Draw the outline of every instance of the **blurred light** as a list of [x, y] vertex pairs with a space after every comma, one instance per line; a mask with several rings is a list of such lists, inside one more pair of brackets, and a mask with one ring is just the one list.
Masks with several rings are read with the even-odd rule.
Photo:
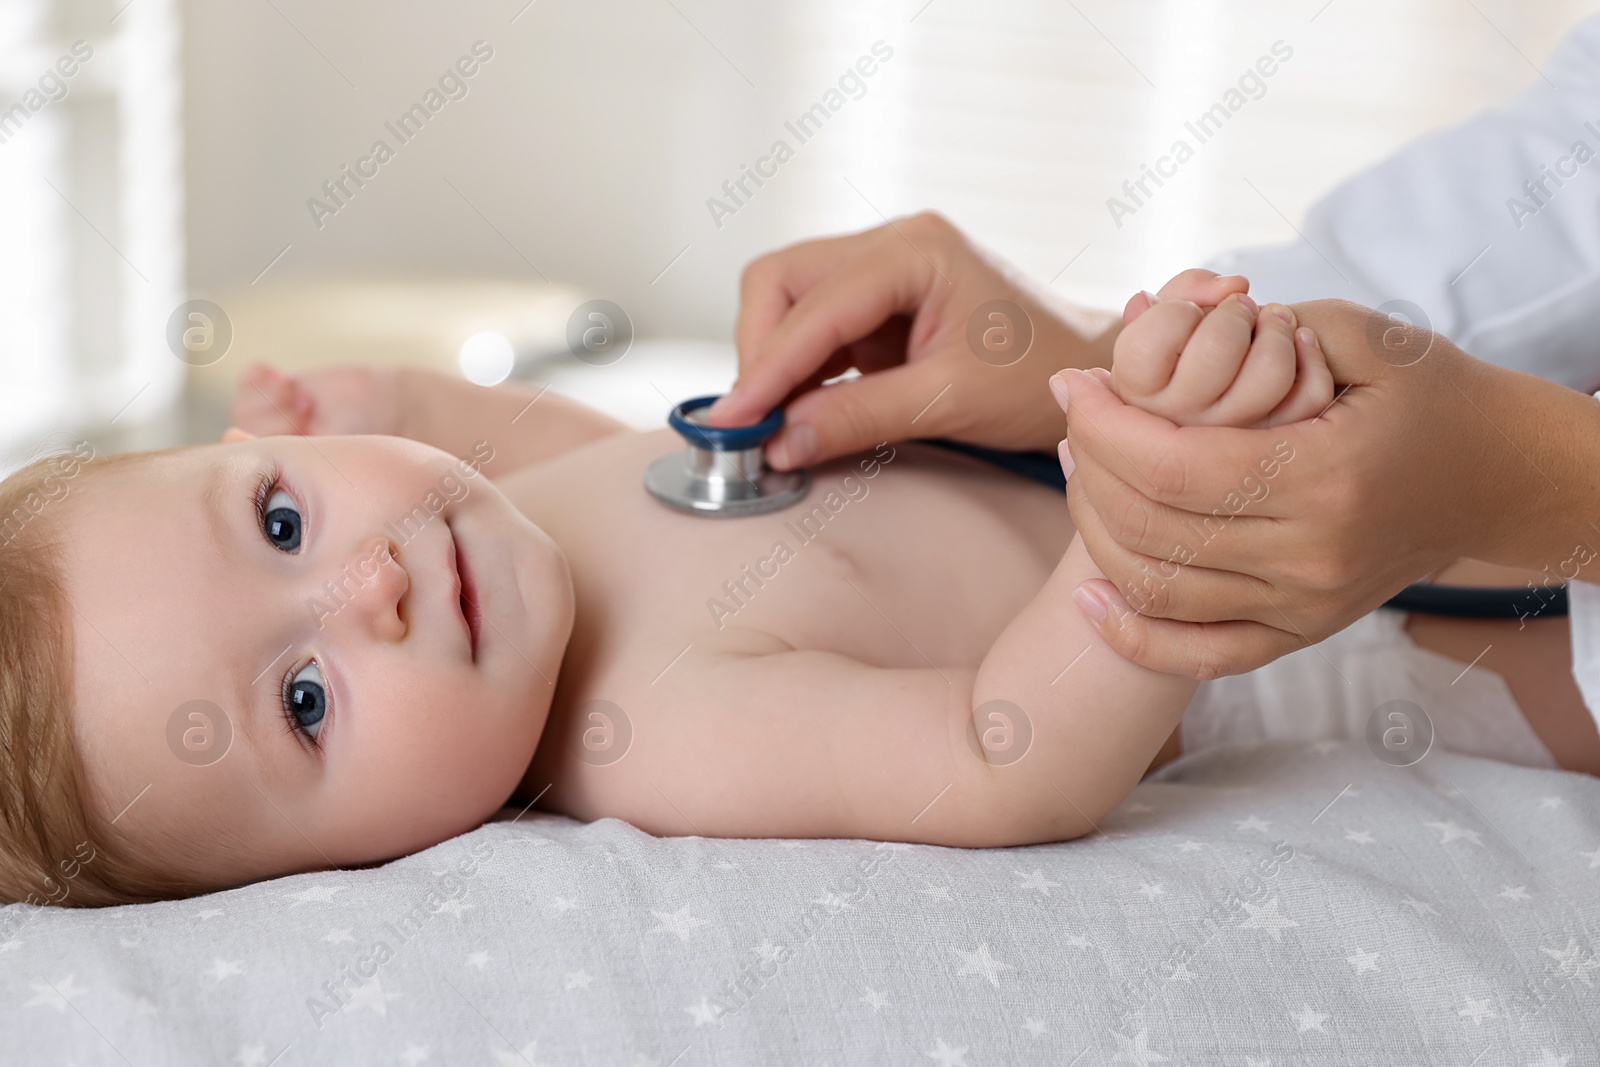
[[511, 342], [502, 334], [492, 331], [482, 331], [471, 336], [461, 345], [458, 355], [459, 366], [465, 377], [476, 384], [484, 386], [498, 385], [509, 377], [514, 367], [515, 354]]

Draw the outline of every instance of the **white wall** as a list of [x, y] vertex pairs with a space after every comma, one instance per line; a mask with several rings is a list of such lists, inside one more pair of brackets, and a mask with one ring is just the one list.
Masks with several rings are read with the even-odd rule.
[[[643, 336], [727, 337], [733, 320], [739, 267], [759, 251], [818, 233], [858, 228], [923, 207], [937, 207], [1032, 273], [1077, 298], [1105, 304], [1227, 246], [1294, 238], [1290, 223], [1327, 187], [1423, 130], [1455, 120], [1528, 84], [1566, 25], [1600, 6], [1595, 0], [1331, 0], [1076, 0], [748, 3], [725, 0], [541, 0], [522, 10], [524, 0], [189, 3], [185, 6], [190, 286], [199, 294], [249, 283], [287, 246], [271, 277], [325, 273], [486, 274], [570, 281], [627, 307]], [[1104, 202], [1279, 39], [1295, 56], [1149, 206], [1117, 229]], [[495, 57], [339, 213], [317, 230], [304, 203], [342, 164], [353, 163], [399, 114], [480, 38]], [[813, 141], [801, 146], [783, 129], [880, 38], [895, 54]], [[795, 159], [719, 230], [704, 201], [781, 136], [796, 148]]]

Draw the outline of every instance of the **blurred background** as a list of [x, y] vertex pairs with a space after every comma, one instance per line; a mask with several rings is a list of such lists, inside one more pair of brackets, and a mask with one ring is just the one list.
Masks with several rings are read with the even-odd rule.
[[[519, 375], [547, 379], [640, 425], [658, 424], [671, 402], [730, 382], [739, 271], [751, 257], [785, 244], [932, 207], [1068, 300], [1102, 308], [1230, 247], [1292, 241], [1304, 210], [1333, 185], [1419, 134], [1504, 100], [1531, 82], [1562, 34], [1600, 0], [1060, 0], [750, 3], [727, 0], [346, 0], [3, 0], [0, 28], [0, 458], [12, 463], [61, 434], [83, 435], [104, 451], [210, 439], [221, 429], [237, 372], [257, 358], [292, 367], [375, 358], [457, 367], [464, 341], [495, 378], [512, 352]], [[1146, 205], [1117, 224], [1106, 204], [1262, 57], [1278, 52], [1276, 74]], [[570, 357], [565, 335], [573, 313], [593, 298], [613, 302], [635, 338], [623, 359], [598, 367]], [[792, 152], [761, 185], [733, 185], [782, 139]], [[821, 127], [790, 128], [818, 103], [833, 106]]]

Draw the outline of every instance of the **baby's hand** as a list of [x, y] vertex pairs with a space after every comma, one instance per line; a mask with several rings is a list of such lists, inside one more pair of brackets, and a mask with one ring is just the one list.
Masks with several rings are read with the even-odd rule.
[[1122, 400], [1182, 425], [1269, 426], [1298, 421], [1318, 415], [1333, 399], [1333, 378], [1314, 332], [1297, 326], [1293, 310], [1277, 303], [1259, 309], [1246, 293], [1244, 279], [1218, 276], [1209, 271], [1191, 270], [1174, 277], [1153, 300], [1143, 292], [1130, 300], [1124, 312], [1125, 327], [1114, 344], [1111, 386]]
[[397, 374], [392, 369], [361, 366], [338, 367], [290, 376], [268, 364], [256, 363], [245, 370], [230, 409], [233, 424], [258, 436], [291, 435], [401, 434], [402, 413]]

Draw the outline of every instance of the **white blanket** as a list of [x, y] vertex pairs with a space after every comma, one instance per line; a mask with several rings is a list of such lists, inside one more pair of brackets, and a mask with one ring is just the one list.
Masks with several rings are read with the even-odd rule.
[[1388, 767], [1358, 743], [1224, 747], [1187, 756], [1143, 784], [1093, 838], [999, 851], [834, 841], [656, 839], [614, 819], [587, 825], [539, 814], [497, 823], [381, 869], [296, 876], [177, 903], [82, 912], [13, 906], [0, 911], [0, 1064], [481, 1064], [485, 1065], [716, 1064], [1312, 1064], [1588, 1065], [1600, 1062], [1600, 781], [1434, 751], [1413, 768]]

